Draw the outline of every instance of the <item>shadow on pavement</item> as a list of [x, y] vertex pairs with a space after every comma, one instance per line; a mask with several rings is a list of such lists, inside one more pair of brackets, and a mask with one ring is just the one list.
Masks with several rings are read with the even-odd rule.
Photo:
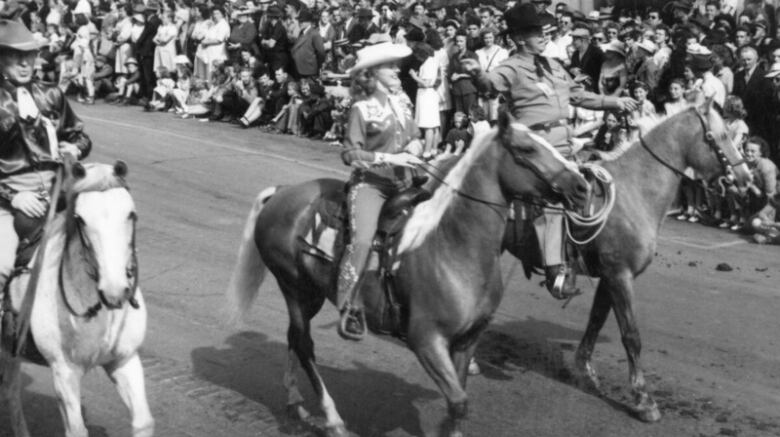
[[[227, 348], [205, 347], [194, 349], [191, 354], [194, 372], [197, 376], [217, 385], [237, 392], [246, 397], [267, 407], [280, 426], [278, 432], [289, 435], [310, 435], [318, 430], [311, 424], [292, 420], [286, 413], [287, 393], [282, 384], [288, 353], [286, 344], [269, 340], [267, 336], [258, 332], [244, 331], [226, 338]], [[420, 413], [412, 403], [422, 400], [439, 399], [440, 393], [407, 382], [394, 374], [373, 369], [360, 362], [354, 362], [355, 369], [342, 369], [320, 365], [319, 370], [336, 405], [349, 430], [362, 437], [386, 435], [391, 432], [395, 435], [423, 435], [420, 425]], [[306, 399], [305, 406], [312, 415], [322, 417], [317, 399], [303, 370], [296, 374], [302, 394]]]

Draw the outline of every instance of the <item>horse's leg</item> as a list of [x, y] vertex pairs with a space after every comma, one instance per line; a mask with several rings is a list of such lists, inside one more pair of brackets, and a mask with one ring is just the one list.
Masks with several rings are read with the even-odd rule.
[[599, 333], [608, 317], [610, 311], [612, 307], [612, 300], [605, 281], [600, 281], [595, 293], [593, 302], [587, 327], [576, 352], [575, 357], [575, 370], [579, 379], [589, 385], [589, 388], [599, 392], [600, 390], [600, 385], [597, 374], [591, 362], [592, 355]]
[[321, 408], [326, 417], [326, 434], [330, 437], [345, 437], [349, 435], [343, 420], [337, 411], [335, 403], [328, 392], [323, 380], [317, 369], [314, 352], [314, 345], [310, 331], [310, 320], [320, 309], [324, 300], [319, 298], [315, 301], [304, 302], [294, 299], [292, 294], [285, 291], [290, 323], [288, 331], [289, 364], [285, 378], [285, 385], [288, 389], [288, 409], [296, 412], [300, 418], [302, 413], [308, 414], [301, 404], [303, 400], [297, 386], [297, 382], [293, 373], [296, 367], [292, 352], [294, 352], [307, 374], [315, 392], [319, 399]]
[[628, 271], [609, 279], [608, 287], [612, 299], [614, 312], [621, 332], [622, 341], [627, 354], [630, 376], [630, 382], [635, 403], [633, 407], [638, 417], [643, 421], [650, 422], [659, 420], [661, 416], [657, 404], [647, 391], [644, 373], [641, 363], [641, 340], [635, 317], [633, 305], [634, 300], [633, 279]]
[[0, 350], [0, 394], [6, 399], [10, 416], [12, 429], [14, 437], [29, 437], [29, 433], [23, 411], [21, 397], [21, 359], [12, 357], [9, 353]]
[[460, 380], [465, 381], [465, 372], [468, 367], [469, 353], [464, 351], [454, 354], [459, 364], [457, 370], [449, 349], [450, 345], [448, 340], [446, 339], [431, 326], [424, 328], [410, 326], [409, 341], [409, 346], [415, 353], [423, 367], [437, 385], [447, 400], [448, 406], [448, 418], [443, 422], [441, 434], [450, 437], [462, 437], [461, 427], [467, 416], [467, 395]]
[[64, 423], [66, 437], [87, 437], [88, 433], [83, 418], [81, 408], [81, 379], [83, 376], [83, 371], [63, 361], [55, 361], [50, 364], [52, 372], [55, 391], [59, 400], [58, 404]]
[[119, 363], [113, 363], [103, 366], [109, 377], [116, 386], [122, 400], [130, 412], [132, 419], [133, 437], [152, 437], [154, 430], [154, 420], [150, 412], [146, 395], [143, 368], [139, 357], [136, 352], [131, 358]]

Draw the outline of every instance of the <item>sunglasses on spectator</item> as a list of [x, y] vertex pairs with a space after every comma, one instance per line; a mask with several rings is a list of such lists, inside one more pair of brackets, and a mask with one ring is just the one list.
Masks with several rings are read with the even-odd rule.
[[605, 38], [601, 37], [595, 37], [594, 40], [599, 43], [601, 43], [605, 42]]
[[659, 19], [659, 16], [657, 15], [649, 15], [649, 19], [651, 19], [655, 20]]

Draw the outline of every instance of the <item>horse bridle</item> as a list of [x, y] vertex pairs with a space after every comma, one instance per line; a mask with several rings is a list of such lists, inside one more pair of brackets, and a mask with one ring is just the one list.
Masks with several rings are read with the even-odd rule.
[[[722, 171], [725, 175], [729, 167], [735, 167], [744, 163], [744, 159], [732, 163], [715, 140], [715, 136], [708, 126], [702, 114], [694, 108], [688, 109], [694, 112], [699, 120], [701, 125], [704, 138], [704, 141], [715, 154], [721, 166]], [[657, 161], [672, 171], [672, 172], [686, 180], [695, 180], [666, 161], [650, 148], [646, 143], [640, 131], [639, 137], [639, 141], [643, 148]]]
[[[66, 260], [69, 256], [71, 235], [66, 235], [65, 243], [58, 273], [58, 285], [64, 302], [69, 312], [74, 316], [88, 319], [96, 316], [99, 310], [104, 307], [108, 309], [118, 309], [122, 308], [122, 301], [118, 304], [109, 304], [103, 293], [97, 286], [100, 280], [99, 268], [97, 264], [94, 247], [84, 231], [84, 220], [74, 213], [68, 218], [73, 221], [81, 246], [81, 255], [88, 267], [87, 276], [94, 282], [99, 301], [82, 312], [76, 311], [69, 302], [65, 288], [64, 273]], [[136, 309], [140, 307], [135, 297], [138, 286], [139, 276], [139, 268], [137, 260], [136, 239], [136, 230], [137, 216], [134, 211], [129, 218], [132, 220], [131, 255], [126, 271], [128, 278], [132, 278], [131, 293], [124, 298], [132, 308]], [[75, 203], [75, 197], [71, 200]]]

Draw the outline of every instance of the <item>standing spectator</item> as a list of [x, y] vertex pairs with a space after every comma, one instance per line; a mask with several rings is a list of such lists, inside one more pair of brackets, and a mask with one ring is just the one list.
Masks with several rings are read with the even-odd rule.
[[598, 92], [598, 85], [602, 66], [604, 59], [604, 54], [596, 44], [591, 43], [590, 31], [584, 27], [577, 27], [572, 32], [572, 44], [575, 50], [571, 58], [571, 69], [577, 68], [583, 73], [590, 77], [596, 87], [594, 91]]
[[450, 64], [450, 77], [452, 84], [452, 97], [454, 109], [457, 112], [470, 113], [472, 107], [477, 101], [477, 90], [472, 80], [471, 75], [462, 67], [461, 60], [466, 59], [471, 59], [478, 60], [477, 55], [467, 49], [467, 44], [468, 38], [465, 32], [459, 30], [455, 37], [455, 47], [457, 51], [452, 57]]
[[[131, 38], [134, 21], [130, 15], [131, 11], [128, 6], [119, 7], [118, 14], [118, 21], [115, 27], [115, 44], [117, 48], [115, 52], [114, 72], [118, 73], [126, 73], [124, 62], [132, 56], [132, 51]], [[144, 18], [139, 14], [140, 18]]]
[[434, 56], [434, 50], [427, 43], [417, 43], [413, 50], [413, 54], [421, 63], [419, 71], [410, 70], [410, 75], [418, 83], [415, 108], [415, 121], [418, 127], [424, 132], [424, 154], [429, 155], [437, 145], [440, 125], [439, 106], [439, 96], [436, 88], [440, 73], [438, 62]]
[[[744, 148], [744, 145], [748, 138], [749, 133], [749, 129], [744, 119], [747, 114], [742, 101], [739, 97], [731, 95], [727, 97], [723, 110], [723, 117], [726, 124], [726, 129], [734, 145], [742, 152]], [[780, 73], [780, 68], [777, 72]]]
[[199, 78], [204, 79], [207, 77], [207, 67], [205, 63], [202, 59], [203, 55], [203, 50], [200, 45], [201, 41], [205, 38], [207, 30], [214, 24], [211, 20], [208, 8], [204, 5], [200, 5], [196, 8], [195, 18], [191, 25], [190, 35], [187, 41], [187, 47], [186, 54], [188, 58], [194, 60], [194, 75]]
[[287, 33], [281, 21], [282, 13], [278, 6], [270, 6], [267, 13], [268, 20], [265, 27], [261, 33], [261, 48], [264, 52], [269, 69], [274, 72], [280, 69], [287, 70], [289, 62]]
[[236, 13], [238, 25], [234, 25], [231, 30], [227, 43], [227, 47], [229, 58], [233, 63], [239, 60], [241, 51], [246, 50], [253, 54], [258, 54], [258, 49], [256, 44], [257, 32], [256, 24], [251, 20], [251, 16], [254, 12], [250, 10], [243, 10]]
[[765, 69], [759, 64], [757, 50], [750, 46], [740, 48], [740, 57], [742, 68], [734, 76], [734, 94], [740, 97], [745, 104], [747, 115], [745, 120], [751, 130], [751, 134], [769, 138], [772, 131], [771, 126], [771, 104], [772, 100], [771, 86], [765, 77]]
[[333, 48], [333, 42], [336, 38], [337, 34], [337, 30], [331, 21], [331, 15], [329, 9], [322, 9], [319, 14], [319, 19], [317, 29], [322, 39], [324, 47], [327, 53], [329, 51]]
[[164, 68], [168, 72], [175, 71], [175, 66], [174, 59], [176, 55], [176, 43], [177, 29], [174, 20], [173, 11], [167, 10], [161, 13], [161, 24], [158, 28], [157, 33], [153, 40], [156, 45], [154, 56], [154, 60], [153, 67], [155, 72], [159, 77], [159, 71]]
[[[507, 50], [495, 44], [495, 38], [498, 32], [493, 28], [486, 28], [481, 31], [484, 47], [476, 51], [476, 54], [482, 71], [487, 73], [491, 71], [509, 57]], [[480, 97], [480, 103], [484, 110], [487, 120], [492, 124], [498, 120], [498, 97], [488, 96]]]
[[625, 45], [618, 40], [613, 40], [602, 46], [605, 55], [601, 70], [599, 77], [600, 79], [598, 88], [603, 95], [620, 97], [628, 82], [626, 64]]
[[669, 62], [672, 51], [671, 47], [669, 45], [670, 34], [669, 33], [669, 28], [663, 24], [661, 24], [655, 27], [655, 31], [654, 42], [658, 48], [653, 57], [657, 67], [662, 71]]
[[720, 80], [716, 78], [712, 72], [713, 64], [711, 54], [708, 50], [704, 49], [706, 52], [693, 54], [688, 62], [688, 64], [697, 80], [701, 78], [701, 89], [706, 99], [712, 99], [721, 109], [725, 103], [726, 93], [725, 85]]
[[732, 94], [734, 83], [734, 74], [729, 66], [733, 63], [724, 61], [727, 59], [733, 59], [730, 50], [724, 46], [720, 45], [712, 46], [712, 54], [713, 72], [718, 79], [724, 84], [725, 90], [727, 95]]
[[207, 77], [211, 77], [216, 65], [224, 63], [227, 59], [227, 50], [226, 43], [230, 35], [230, 28], [221, 9], [214, 7], [211, 12], [213, 24], [206, 32], [205, 36], [201, 42], [199, 49], [201, 60], [205, 63]]
[[291, 52], [296, 74], [300, 78], [311, 78], [319, 75], [320, 68], [324, 62], [326, 54], [322, 38], [317, 28], [313, 27], [313, 16], [306, 8], [299, 14], [298, 18], [301, 28], [301, 32], [298, 38], [292, 47]]
[[156, 84], [156, 80], [154, 72], [154, 55], [156, 46], [154, 39], [161, 22], [157, 14], [160, 7], [156, 0], [149, 0], [144, 10], [145, 22], [144, 28], [135, 45], [134, 53], [139, 65], [139, 71], [141, 76], [140, 87], [140, 93], [141, 97], [148, 100], [150, 98]]
[[657, 66], [653, 57], [657, 47], [654, 42], [648, 39], [644, 39], [636, 43], [635, 48], [635, 52], [638, 62], [636, 71], [634, 73], [634, 79], [643, 82], [649, 87], [648, 91], [652, 92], [656, 87], [659, 81], [661, 72]]
[[189, 36], [190, 24], [193, 15], [192, 14], [193, 9], [188, 6], [190, 1], [180, 0], [174, 0], [174, 20], [177, 30], [177, 36], [176, 41], [178, 53], [185, 53]]

